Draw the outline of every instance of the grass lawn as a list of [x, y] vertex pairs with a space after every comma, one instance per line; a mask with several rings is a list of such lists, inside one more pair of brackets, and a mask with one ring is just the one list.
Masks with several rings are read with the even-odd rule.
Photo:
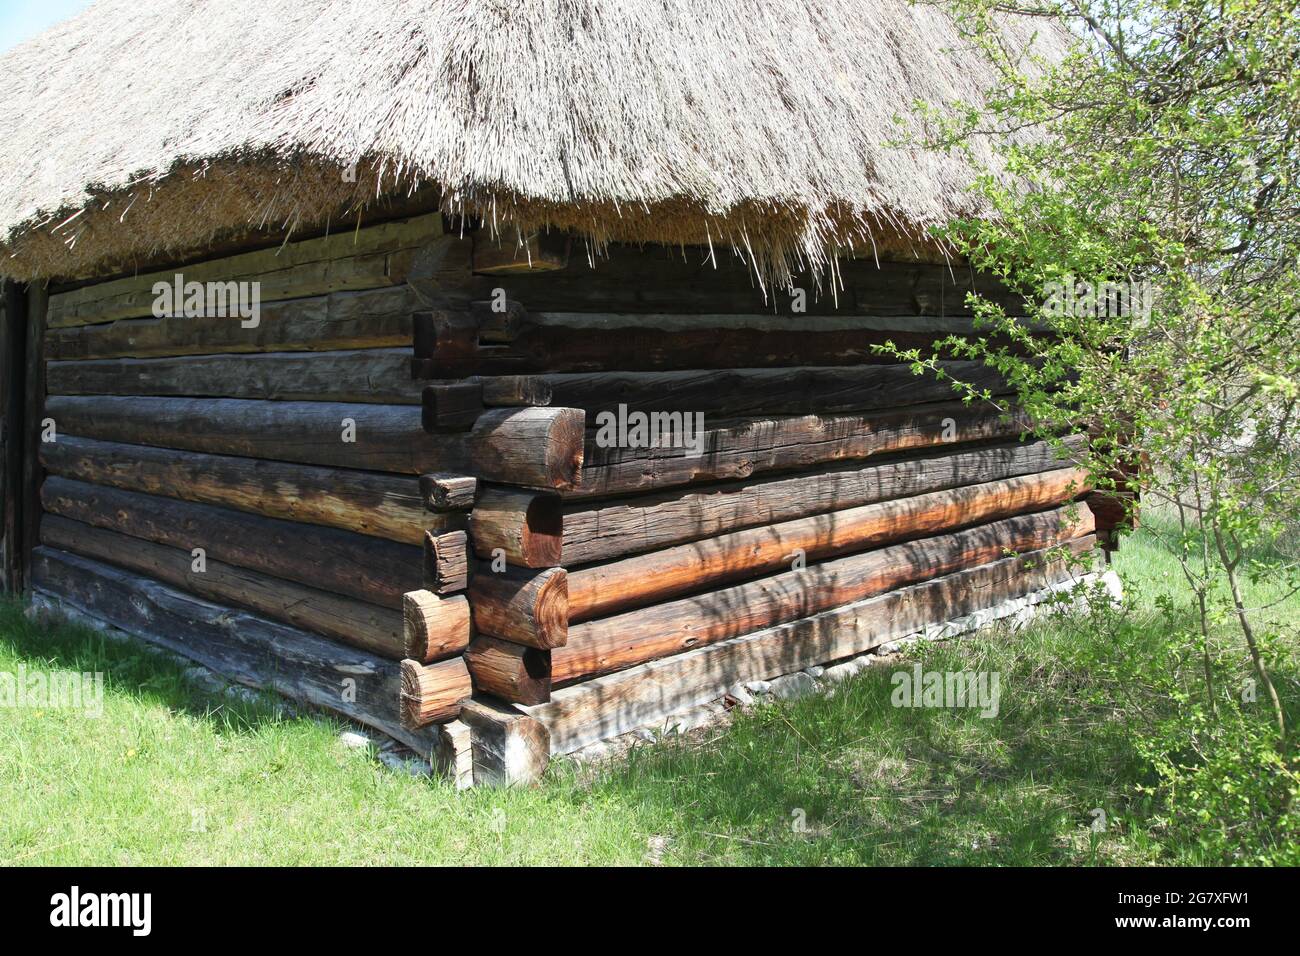
[[[1098, 680], [1090, 663], [1109, 653], [1141, 653], [1143, 639], [1166, 625], [1153, 609], [1159, 594], [1177, 592], [1177, 565], [1148, 534], [1128, 541], [1115, 563], [1139, 609], [1119, 635], [1083, 621], [1047, 620], [1018, 635], [999, 633], [914, 650], [927, 669], [998, 671], [1002, 708], [994, 720], [970, 711], [894, 708], [890, 673], [913, 662], [872, 669], [828, 696], [759, 706], [725, 731], [637, 747], [628, 760], [595, 770], [559, 761], [536, 789], [455, 792], [441, 782], [388, 769], [367, 751], [347, 749], [338, 738], [343, 726], [319, 717], [285, 717], [268, 701], [239, 701], [189, 684], [184, 668], [139, 646], [114, 642], [78, 628], [36, 626], [15, 605], [0, 606], [0, 669], [102, 671], [107, 683], [102, 718], [61, 710], [0, 708], [0, 864], [675, 864], [1128, 864], [1205, 862], [1194, 841], [1170, 839], [1138, 785], [1150, 782], [1117, 703], [1127, 692]], [[1293, 598], [1269, 612], [1289, 627], [1289, 648], [1276, 676], [1294, 715], [1299, 694], [1295, 649], [1300, 602]], [[1105, 832], [1089, 829], [1098, 809], [1105, 813]], [[1271, 597], [1266, 583], [1254, 597]]]

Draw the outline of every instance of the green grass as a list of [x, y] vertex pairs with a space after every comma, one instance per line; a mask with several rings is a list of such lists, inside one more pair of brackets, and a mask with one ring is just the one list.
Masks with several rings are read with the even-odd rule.
[[[1049, 620], [1015, 636], [1003, 632], [915, 650], [928, 669], [998, 671], [1003, 704], [996, 720], [965, 711], [893, 708], [890, 703], [892, 665], [873, 669], [829, 696], [758, 707], [723, 733], [696, 734], [635, 749], [627, 760], [592, 770], [559, 761], [540, 787], [456, 793], [443, 783], [390, 770], [365, 751], [349, 750], [337, 739], [342, 726], [320, 717], [286, 717], [270, 701], [240, 701], [188, 684], [184, 668], [137, 645], [117, 643], [76, 627], [36, 625], [11, 604], [0, 607], [0, 670], [103, 671], [107, 684], [102, 718], [61, 710], [0, 708], [0, 862], [25, 864], [674, 864], [1127, 864], [1208, 862], [1195, 842], [1170, 832], [1139, 785], [1153, 782], [1133, 743], [1132, 708], [1172, 708], [1171, 701], [1134, 700], [1132, 688], [1109, 686], [1094, 665], [1109, 654], [1142, 654], [1143, 642], [1171, 626], [1152, 609], [1158, 594], [1178, 594], [1177, 564], [1146, 534], [1129, 541], [1116, 562], [1139, 609], [1117, 632], [1086, 620]], [[1289, 635], [1277, 672], [1294, 717], [1299, 696], [1294, 648], [1300, 602], [1293, 598], [1271, 611]], [[1106, 832], [1090, 832], [1095, 808], [1106, 813]], [[1225, 635], [1222, 652], [1229, 661], [1242, 656]], [[1255, 599], [1280, 596], [1263, 583]]]

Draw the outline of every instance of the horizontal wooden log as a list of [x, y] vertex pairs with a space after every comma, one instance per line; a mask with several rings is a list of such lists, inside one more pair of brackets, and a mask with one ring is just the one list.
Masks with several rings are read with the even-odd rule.
[[467, 589], [469, 568], [467, 533], [458, 530], [444, 533], [427, 532], [424, 539], [424, 576], [426, 587], [437, 594], [442, 595], [452, 594]]
[[412, 732], [402, 726], [399, 714], [400, 664], [290, 627], [194, 597], [141, 576], [47, 547], [39, 547], [34, 554], [33, 586], [100, 621], [195, 661], [241, 684], [267, 689], [341, 714], [391, 735], [422, 754], [431, 754], [436, 739], [432, 733]]
[[472, 381], [445, 382], [425, 386], [422, 393], [422, 423], [425, 430], [432, 433], [470, 429], [484, 410], [481, 385]]
[[551, 690], [551, 651], [520, 645], [479, 634], [465, 652], [464, 659], [471, 674], [476, 691], [505, 701], [522, 704], [537, 704], [548, 700]]
[[403, 348], [372, 348], [332, 351], [202, 355], [142, 359], [126, 358], [83, 361], [57, 361], [48, 363], [48, 393], [54, 395], [83, 395], [209, 397], [270, 400], [420, 405], [421, 385], [409, 379], [410, 343]]
[[399, 610], [403, 593], [420, 588], [422, 549], [339, 530], [272, 519], [214, 506], [173, 500], [51, 476], [41, 488], [41, 501], [46, 511], [88, 524], [188, 551], [202, 547], [207, 558]]
[[237, 509], [280, 519], [328, 526], [409, 544], [421, 544], [425, 531], [431, 528], [441, 533], [464, 525], [464, 517], [456, 514], [430, 515], [423, 506], [417, 483], [408, 476], [395, 476], [356, 470], [300, 465], [271, 460], [190, 452], [62, 435], [56, 441], [40, 445], [41, 463], [50, 474], [97, 484]]
[[475, 554], [484, 560], [493, 559], [500, 554], [509, 564], [531, 568], [543, 568], [560, 565], [563, 529], [560, 498], [556, 495], [501, 488], [487, 488], [470, 516], [470, 530]]
[[407, 656], [401, 615], [396, 611], [210, 559], [197, 566], [193, 553], [47, 513], [41, 520], [41, 543], [47, 546], [121, 567], [218, 603], [247, 609], [273, 619], [374, 653], [397, 661]]
[[1002, 444], [972, 449], [961, 449], [883, 461], [879, 464], [852, 463], [827, 466], [815, 472], [791, 477], [761, 478], [606, 502], [569, 501], [563, 508], [563, 538], [561, 558], [547, 563], [570, 567], [654, 550], [738, 530], [960, 486], [1051, 470], [1081, 459], [1088, 442], [1082, 435], [1066, 439], [1063, 460], [1048, 442]]
[[1093, 519], [1085, 504], [1075, 504], [1061, 509], [1004, 520], [946, 535], [914, 541], [829, 561], [701, 595], [572, 626], [567, 645], [552, 652], [552, 678], [556, 686], [610, 672], [803, 617], [935, 577], [998, 560], [1013, 553], [1041, 550], [1093, 532]]
[[403, 596], [402, 613], [405, 657], [424, 663], [430, 663], [461, 652], [467, 647], [472, 636], [471, 614], [468, 602], [463, 595], [441, 596], [428, 590], [409, 591]]
[[998, 395], [1010, 391], [999, 374], [978, 361], [955, 361], [939, 363], [949, 380], [942, 380], [929, 373], [918, 375], [907, 364], [784, 368], [704, 369], [664, 372], [603, 371], [587, 373], [484, 377], [472, 380], [481, 388], [483, 402], [489, 406], [554, 405], [586, 409], [589, 426], [600, 412], [626, 406], [629, 411], [656, 412], [684, 411], [724, 416], [827, 413], [876, 409], [956, 398], [952, 380]]
[[475, 698], [464, 703], [459, 719], [469, 727], [474, 783], [480, 786], [499, 786], [526, 785], [540, 781], [549, 761], [550, 749], [549, 734], [540, 723], [509, 705], [483, 698]]
[[[523, 708], [549, 731], [553, 753], [568, 753], [597, 741], [651, 725], [665, 717], [716, 698], [736, 683], [769, 678], [864, 653], [885, 643], [1069, 579], [1073, 573], [1069, 564], [1040, 551], [969, 569], [758, 632], [710, 645], [553, 691], [548, 702]], [[1087, 551], [1096, 543], [1091, 535], [1069, 541], [1072, 550]]]
[[[214, 317], [120, 318], [104, 324], [50, 329], [45, 344], [45, 355], [50, 361], [208, 355], [223, 353], [306, 352], [377, 348], [409, 348], [413, 337], [412, 310], [418, 303], [408, 288], [401, 287], [361, 292], [348, 292], [263, 304], [258, 326], [245, 329], [237, 319]], [[148, 308], [136, 315], [148, 316]]]
[[700, 454], [684, 447], [601, 447], [597, 432], [589, 434], [580, 485], [565, 492], [570, 497], [627, 493], [701, 481], [735, 479], [766, 471], [813, 467], [833, 462], [878, 455], [1019, 436], [1026, 426], [1018, 416], [1009, 416], [992, 405], [952, 402], [917, 406], [896, 410], [828, 416], [807, 416], [726, 422], [705, 429], [699, 441]]
[[260, 301], [268, 302], [347, 290], [400, 286], [421, 267], [420, 254], [427, 247], [456, 244], [453, 236], [442, 237], [442, 217], [435, 213], [291, 243], [83, 287], [51, 296], [50, 327], [55, 329], [150, 315], [156, 296], [154, 288], [158, 282], [173, 283], [178, 272], [186, 282], [258, 282]]
[[478, 495], [478, 479], [470, 476], [436, 473], [420, 476], [420, 492], [427, 510], [440, 513], [444, 512], [467, 511], [473, 507]]
[[1089, 473], [1081, 468], [1060, 470], [969, 486], [853, 508], [737, 532], [568, 573], [570, 623], [577, 622], [711, 588], [730, 581], [770, 574], [789, 568], [795, 560], [816, 561], [912, 538], [923, 537], [1059, 505], [1085, 492]]
[[562, 568], [552, 568], [539, 571], [507, 569], [503, 572], [494, 572], [485, 566], [471, 578], [468, 594], [476, 632], [527, 646], [545, 649], [563, 646], [567, 638], [569, 612], [566, 570]]
[[432, 664], [423, 664], [414, 660], [401, 661], [401, 718], [404, 727], [413, 730], [456, 718], [460, 714], [462, 704], [471, 696], [473, 689], [468, 670], [463, 660], [458, 657]]
[[419, 407], [336, 403], [167, 398], [53, 396], [45, 407], [60, 434], [221, 454], [411, 474], [448, 470], [538, 487], [561, 487], [577, 482], [582, 462], [582, 412], [574, 409], [495, 409], [483, 415], [470, 433], [430, 436], [421, 428]]

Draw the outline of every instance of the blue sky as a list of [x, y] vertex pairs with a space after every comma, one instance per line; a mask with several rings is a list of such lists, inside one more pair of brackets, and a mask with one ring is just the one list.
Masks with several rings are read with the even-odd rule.
[[4, 52], [17, 44], [34, 36], [60, 21], [66, 20], [90, 5], [90, 0], [0, 0], [0, 52]]

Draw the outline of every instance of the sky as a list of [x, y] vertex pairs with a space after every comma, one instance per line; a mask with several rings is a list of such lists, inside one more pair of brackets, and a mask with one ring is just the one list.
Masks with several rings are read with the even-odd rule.
[[90, 5], [90, 0], [0, 0], [0, 53], [38, 34], [53, 25], [71, 17]]

